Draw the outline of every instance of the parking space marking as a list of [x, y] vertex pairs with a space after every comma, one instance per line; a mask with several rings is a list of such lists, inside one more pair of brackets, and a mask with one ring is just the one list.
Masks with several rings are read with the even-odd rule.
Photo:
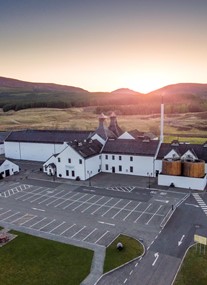
[[137, 209], [141, 203], [140, 201], [127, 215], [123, 218], [123, 222], [124, 221]]
[[109, 233], [108, 229], [103, 235], [100, 235], [102, 236], [98, 238], [94, 243], [96, 244], [108, 233]]
[[75, 224], [72, 225], [68, 228], [64, 230], [64, 231], [59, 234], [62, 235], [75, 226], [77, 225]]
[[97, 195], [92, 195], [90, 198], [85, 201], [84, 201], [80, 204], [71, 210], [74, 211], [83, 205], [84, 204], [89, 202], [87, 201], [89, 201]]
[[[29, 214], [26, 214], [16, 219], [11, 222], [12, 224], [23, 218], [27, 216]], [[19, 211], [19, 213], [20, 213], [20, 212]]]
[[123, 210], [133, 201], [130, 201], [123, 207], [115, 214], [114, 215], [112, 218], [113, 219]]
[[82, 241], [84, 241], [90, 236], [98, 229], [96, 228], [88, 234]]
[[[80, 197], [76, 200], [73, 201], [64, 207], [62, 208], [65, 209], [77, 202], [81, 199], [85, 197], [86, 196], [88, 196], [88, 194], [84, 194], [84, 195]], [[70, 200], [71, 200], [71, 199], [70, 198]]]
[[21, 192], [33, 186], [26, 184], [21, 184], [23, 185], [19, 185], [13, 188], [11, 188], [1, 193], [1, 196], [5, 198], [7, 198], [19, 192]]
[[31, 228], [44, 220], [48, 218], [45, 217], [40, 220], [29, 226], [29, 228]]
[[47, 198], [37, 203], [40, 204], [41, 204], [50, 199], [53, 199], [53, 197], [47, 197]]
[[27, 223], [28, 222], [29, 222], [33, 219], [37, 217], [38, 216], [34, 215], [33, 216], [32, 215], [30, 219], [23, 222], [19, 224], [21, 226]]
[[158, 209], [156, 211], [145, 224], [148, 225], [155, 215], [157, 215], [157, 214], [159, 211], [163, 206], [164, 205], [160, 205]]
[[39, 228], [38, 230], [40, 231], [46, 227], [51, 224], [55, 221], [56, 221], [54, 218], [53, 220], [49, 222], [45, 225]]
[[[70, 191], [68, 192], [64, 195], [56, 198], [54, 201], [50, 202], [47, 204], [46, 205], [46, 206], [50, 206], [49, 205], [54, 203], [58, 200], [62, 199], [70, 193], [72, 192]], [[64, 201], [67, 200], [66, 198]], [[55, 205], [54, 207], [56, 207]], [[65, 191], [65, 190], [64, 189], [64, 191]], [[60, 204], [61, 204], [61, 203], [60, 202]]]
[[141, 212], [141, 213], [138, 217], [134, 222], [134, 223], [138, 223], [137, 222], [141, 217], [141, 215], [142, 217], [144, 213], [145, 214], [147, 210], [152, 204], [150, 203], [145, 210]]
[[71, 238], [73, 238], [85, 228], [87, 227], [85, 226], [82, 227], [82, 228], [70, 237]]
[[101, 201], [104, 197], [103, 195], [102, 197], [98, 199], [98, 200], [93, 203], [91, 203], [88, 207], [81, 211], [81, 213], [83, 213], [87, 210], [94, 205], [96, 205], [97, 202]]
[[0, 216], [1, 216], [9, 212], [11, 212], [11, 210], [7, 210], [7, 211], [0, 214]]
[[[100, 209], [105, 206], [108, 202], [112, 200], [114, 198], [111, 198], [108, 200], [100, 206], [94, 211], [90, 214], [93, 215]], [[121, 198], [121, 200], [122, 200], [122, 199]]]
[[[114, 208], [119, 202], [123, 200], [124, 199], [121, 199], [119, 200], [113, 205], [105, 212], [101, 215], [102, 217], [107, 214], [110, 210]], [[111, 199], [110, 198], [110, 200], [111, 200]], [[108, 200], [108, 202], [109, 202], [109, 201]]]
[[49, 231], [49, 233], [51, 233], [55, 230], [67, 222], [63, 221], [62, 223], [56, 226], [56, 227]]
[[13, 214], [1, 220], [3, 220], [4, 221], [14, 216], [15, 216], [21, 212], [17, 212]]

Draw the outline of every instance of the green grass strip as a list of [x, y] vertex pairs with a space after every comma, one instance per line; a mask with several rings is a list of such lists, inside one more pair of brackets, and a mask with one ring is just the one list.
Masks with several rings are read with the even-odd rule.
[[41, 238], [18, 232], [13, 231], [11, 232], [19, 236], [0, 249], [0, 285], [58, 285], [56, 284], [65, 285], [78, 285], [86, 278], [89, 273], [93, 256], [93, 251]]
[[[142, 245], [140, 242], [133, 238], [123, 235], [119, 235], [113, 242], [108, 248], [107, 246], [104, 267], [104, 273], [109, 271], [130, 261], [137, 257], [138, 257], [142, 254], [144, 250]], [[123, 244], [123, 249], [119, 251], [117, 248], [117, 243], [120, 242]]]
[[194, 247], [190, 248], [185, 258], [177, 277], [175, 282], [174, 285], [206, 285], [207, 283], [207, 256], [206, 252], [204, 255], [204, 246], [201, 247], [201, 253], [200, 251], [200, 247], [199, 245], [196, 251], [196, 246], [192, 246]]

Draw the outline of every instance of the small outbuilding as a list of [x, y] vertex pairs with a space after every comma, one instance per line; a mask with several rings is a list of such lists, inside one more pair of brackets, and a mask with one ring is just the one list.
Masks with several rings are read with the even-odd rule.
[[19, 172], [19, 166], [12, 162], [7, 159], [2, 159], [4, 160], [0, 160], [0, 177], [1, 179], [14, 174]]

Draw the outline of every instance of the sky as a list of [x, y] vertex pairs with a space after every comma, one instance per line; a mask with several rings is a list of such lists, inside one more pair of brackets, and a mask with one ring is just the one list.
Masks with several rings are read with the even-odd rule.
[[0, 0], [0, 76], [35, 82], [47, 82], [80, 87], [92, 92], [99, 91], [112, 91], [119, 88], [129, 88], [139, 92], [146, 93], [170, 84], [191, 82], [200, 83], [207, 83], [207, 0], [201, 0]]

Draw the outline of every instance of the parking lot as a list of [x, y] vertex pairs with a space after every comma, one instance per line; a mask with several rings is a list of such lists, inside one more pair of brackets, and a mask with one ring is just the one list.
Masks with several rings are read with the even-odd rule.
[[[159, 226], [165, 217], [171, 206], [171, 201], [169, 197], [162, 198], [167, 193], [153, 191], [149, 191], [147, 195], [145, 191], [140, 192], [134, 187], [129, 188], [123, 187], [100, 189], [92, 187], [75, 187], [60, 186], [52, 188], [44, 186], [15, 183], [17, 184], [8, 185], [7, 189], [0, 193], [0, 221], [12, 224], [55, 235], [63, 236], [68, 238], [90, 243], [107, 246], [117, 235], [117, 226], [136, 228], [141, 226], [154, 228]], [[15, 200], [15, 208], [4, 207], [4, 201]], [[177, 200], [181, 199], [182, 195], [178, 195]], [[28, 210], [23, 210], [22, 205]], [[48, 211], [54, 213], [52, 216]]]

